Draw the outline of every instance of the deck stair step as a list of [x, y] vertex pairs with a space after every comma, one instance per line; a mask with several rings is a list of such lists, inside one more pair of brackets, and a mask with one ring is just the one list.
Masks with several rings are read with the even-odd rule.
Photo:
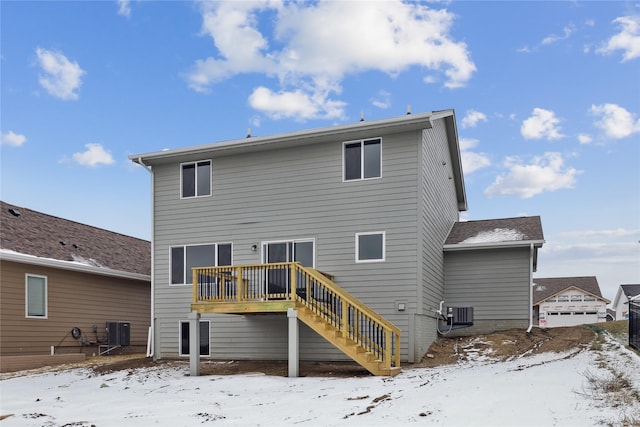
[[379, 356], [368, 350], [360, 344], [347, 337], [343, 336], [343, 332], [339, 330], [333, 325], [325, 320], [303, 305], [296, 307], [298, 311], [298, 318], [308, 326], [356, 362], [375, 375], [390, 376], [394, 376], [401, 372], [401, 368], [393, 366], [390, 369], [386, 367], [384, 361], [379, 358]]

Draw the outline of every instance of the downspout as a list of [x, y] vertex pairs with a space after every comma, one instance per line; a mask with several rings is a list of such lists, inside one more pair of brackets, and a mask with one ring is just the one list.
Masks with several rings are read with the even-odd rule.
[[154, 202], [154, 183], [152, 167], [144, 164], [141, 157], [138, 157], [137, 161], [142, 166], [151, 174], [151, 285], [150, 289], [151, 295], [150, 320], [150, 329], [149, 333], [150, 337], [150, 342], [149, 349], [147, 353], [147, 357], [153, 357], [154, 359], [156, 342], [155, 337], [155, 317], [154, 319], [155, 311], [155, 282], [154, 278], [155, 274], [154, 263], [154, 208], [153, 210]]
[[529, 294], [530, 298], [529, 309], [529, 325], [526, 331], [528, 333], [530, 333], [533, 327], [533, 267], [534, 249], [534, 245], [532, 242], [530, 245], [529, 276]]

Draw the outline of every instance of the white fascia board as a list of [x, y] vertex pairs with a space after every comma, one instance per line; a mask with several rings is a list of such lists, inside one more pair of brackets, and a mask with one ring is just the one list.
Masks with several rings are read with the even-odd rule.
[[129, 160], [139, 164], [160, 160], [164, 160], [189, 154], [217, 152], [223, 152], [228, 150], [247, 149], [256, 149], [261, 146], [289, 142], [299, 144], [306, 140], [310, 141], [353, 132], [380, 131], [391, 132], [395, 130], [410, 129], [430, 129], [434, 116], [441, 118], [453, 115], [453, 110], [445, 110], [437, 114], [429, 113], [414, 114], [388, 119], [377, 120], [369, 122], [361, 122], [279, 134], [268, 136], [259, 136], [195, 146], [142, 154], [129, 155]]
[[466, 244], [461, 243], [455, 244], [447, 244], [443, 245], [443, 251], [461, 251], [466, 250], [489, 249], [520, 247], [530, 247], [531, 243], [537, 248], [542, 246], [545, 242], [544, 240], [517, 240], [519, 241], [496, 242], [490, 242]]
[[83, 264], [76, 262], [59, 260], [48, 258], [43, 258], [0, 249], [0, 260], [3, 260], [60, 269], [80, 272], [106, 276], [145, 281], [150, 282], [152, 276], [100, 267]]

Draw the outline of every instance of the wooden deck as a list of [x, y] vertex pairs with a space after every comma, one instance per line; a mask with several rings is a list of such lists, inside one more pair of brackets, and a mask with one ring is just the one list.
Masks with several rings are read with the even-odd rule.
[[266, 264], [193, 268], [193, 299], [190, 310], [202, 313], [250, 314], [287, 312], [291, 308], [297, 310], [299, 319], [343, 352], [375, 375], [395, 375], [400, 372], [400, 330], [395, 326], [333, 282], [333, 276], [311, 268], [302, 267], [299, 263], [276, 263]]

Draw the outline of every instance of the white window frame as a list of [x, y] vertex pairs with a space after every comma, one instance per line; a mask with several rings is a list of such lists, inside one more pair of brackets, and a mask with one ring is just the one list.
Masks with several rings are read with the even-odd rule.
[[173, 267], [172, 250], [175, 248], [183, 248], [183, 282], [186, 282], [187, 272], [186, 268], [187, 264], [187, 247], [204, 246], [214, 246], [214, 256], [215, 264], [217, 264], [213, 266], [218, 266], [219, 250], [219, 245], [231, 245], [231, 265], [233, 265], [233, 242], [221, 242], [219, 243], [205, 243], [193, 244], [173, 245], [169, 247], [169, 252], [168, 256], [169, 260], [169, 286], [192, 286], [192, 283], [171, 283], [173, 275]]
[[[376, 231], [374, 232], [363, 232], [355, 234], [355, 263], [367, 263], [386, 262], [386, 231]], [[365, 235], [382, 235], [382, 259], [368, 259], [362, 260], [358, 258], [360, 257], [359, 250], [359, 240], [360, 236], [364, 236]]]
[[[213, 190], [213, 163], [212, 159], [204, 159], [200, 160], [180, 163], [180, 171], [179, 169], [180, 177], [180, 199], [191, 199], [205, 197], [211, 197]], [[209, 162], [210, 171], [209, 178], [209, 194], [198, 195], [197, 192], [198, 184], [197, 179], [197, 163]], [[183, 196], [183, 167], [186, 165], [196, 165], [195, 182], [195, 196]]]
[[[381, 179], [383, 174], [382, 165], [382, 137], [373, 137], [359, 140], [345, 141], [342, 144], [342, 178], [343, 182], [353, 182], [371, 180]], [[365, 174], [364, 163], [365, 156], [364, 155], [364, 143], [367, 141], [371, 141], [373, 140], [378, 140], [380, 149], [380, 175], [376, 177], [365, 178], [364, 175]], [[360, 178], [346, 179], [346, 145], [356, 144], [354, 143], [360, 143], [361, 148], [360, 165]]]
[[[36, 274], [26, 273], [25, 276], [25, 317], [33, 319], [48, 319], [48, 277], [46, 276]], [[44, 279], [44, 315], [29, 315], [29, 277]]]
[[[188, 356], [191, 354], [186, 352], [186, 354], [182, 353], [182, 325], [186, 323], [190, 329], [189, 320], [180, 320], [178, 328], [179, 328], [178, 339], [178, 352], [179, 356]], [[209, 349], [209, 354], [200, 354], [200, 356], [207, 357], [211, 357], [211, 320], [202, 320], [202, 319], [198, 321], [200, 324], [204, 323], [208, 323], [208, 333], [207, 338]], [[190, 340], [188, 347], [190, 350]], [[189, 336], [189, 341], [191, 338]], [[202, 334], [201, 337], [202, 340]]]

